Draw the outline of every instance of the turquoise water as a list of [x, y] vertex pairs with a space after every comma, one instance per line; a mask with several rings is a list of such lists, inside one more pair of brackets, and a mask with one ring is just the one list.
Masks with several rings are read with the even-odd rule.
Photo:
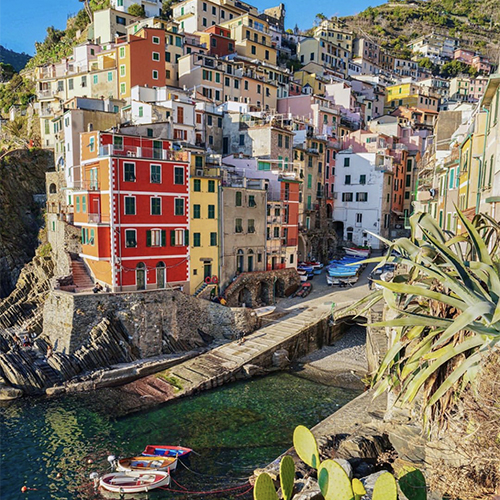
[[[116, 420], [109, 417], [97, 405], [98, 394], [53, 399], [21, 400], [0, 407], [1, 454], [0, 463], [0, 496], [3, 500], [23, 498], [44, 499], [100, 498], [90, 486], [89, 474], [94, 471], [103, 473], [109, 469], [107, 455], [128, 456], [140, 453], [147, 444], [179, 444], [193, 448], [195, 452], [187, 464], [190, 470], [180, 465], [172, 475], [181, 487], [173, 484], [172, 488], [193, 491], [209, 491], [234, 487], [244, 484], [255, 468], [266, 465], [291, 446], [293, 428], [300, 424], [312, 426], [355, 397], [359, 392], [320, 385], [289, 374], [281, 373], [264, 378], [235, 383], [163, 406], [150, 411]], [[251, 493], [235, 496], [244, 492], [243, 488], [232, 493], [205, 495], [182, 494], [156, 490], [147, 497], [152, 499], [186, 498], [251, 498]], [[32, 489], [23, 495], [20, 488], [24, 485]]]

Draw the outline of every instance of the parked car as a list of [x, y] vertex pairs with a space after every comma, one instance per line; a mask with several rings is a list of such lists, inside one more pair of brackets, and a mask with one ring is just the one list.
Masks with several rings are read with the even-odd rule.
[[369, 274], [368, 279], [368, 286], [371, 291], [375, 285], [375, 288], [380, 289], [381, 286], [373, 283], [374, 279], [375, 280], [389, 281], [393, 276], [396, 265], [392, 263], [387, 263], [380, 267], [375, 269]]

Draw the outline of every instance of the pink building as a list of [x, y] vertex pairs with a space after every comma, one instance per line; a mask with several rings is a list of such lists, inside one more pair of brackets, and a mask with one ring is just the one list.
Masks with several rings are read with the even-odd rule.
[[471, 65], [475, 56], [475, 52], [473, 51], [463, 49], [459, 48], [454, 51], [454, 59], [465, 63]]

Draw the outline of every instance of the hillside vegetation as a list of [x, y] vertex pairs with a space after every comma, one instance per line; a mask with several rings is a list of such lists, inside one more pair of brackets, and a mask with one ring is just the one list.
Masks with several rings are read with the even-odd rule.
[[368, 36], [396, 55], [408, 58], [411, 53], [406, 46], [410, 41], [426, 33], [435, 32], [459, 39], [462, 47], [475, 50], [487, 56], [494, 62], [498, 61], [500, 46], [500, 8], [497, 0], [401, 0], [389, 2], [377, 7], [370, 7], [355, 16], [346, 17], [341, 20], [360, 36]]
[[30, 60], [31, 56], [27, 54], [23, 53], [19, 53], [12, 50], [6, 48], [0, 45], [0, 63], [11, 65], [16, 72], [20, 71], [25, 67], [26, 63]]

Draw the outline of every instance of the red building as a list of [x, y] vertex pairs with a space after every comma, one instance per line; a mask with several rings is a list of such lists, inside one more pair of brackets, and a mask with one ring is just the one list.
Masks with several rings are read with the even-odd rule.
[[81, 134], [81, 181], [74, 191], [74, 223], [82, 228], [82, 256], [97, 281], [107, 285], [113, 291], [125, 291], [164, 288], [167, 284], [185, 286], [189, 281], [188, 247], [189, 195], [189, 154], [171, 151], [169, 141], [115, 133], [94, 131]]
[[299, 211], [300, 181], [287, 179], [286, 177], [281, 179], [281, 197], [284, 207], [285, 214], [283, 223], [283, 227], [287, 258], [287, 267], [297, 267], [299, 227]]
[[214, 25], [209, 27], [200, 34], [201, 41], [205, 43], [210, 55], [221, 57], [227, 55], [235, 53], [235, 41], [231, 37], [231, 30], [217, 25]]

